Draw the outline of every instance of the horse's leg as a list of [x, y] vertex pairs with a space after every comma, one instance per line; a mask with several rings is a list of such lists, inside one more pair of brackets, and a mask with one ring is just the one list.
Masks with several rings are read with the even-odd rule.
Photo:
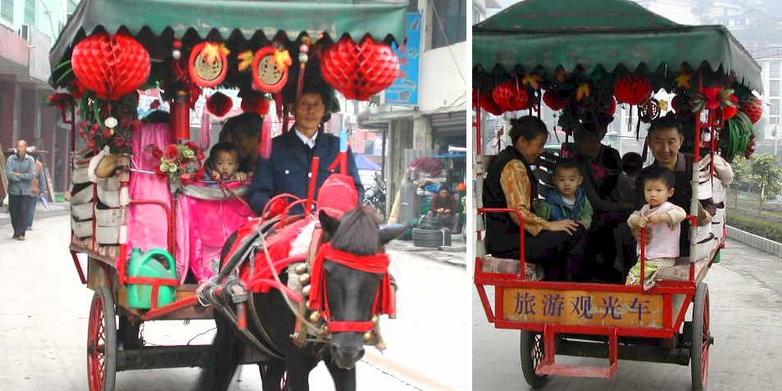
[[309, 391], [309, 372], [313, 369], [317, 362], [312, 363], [310, 358], [300, 355], [286, 355], [285, 362], [287, 373], [288, 391]]
[[232, 326], [226, 318], [215, 312], [215, 320], [217, 327], [215, 338], [205, 358], [202, 374], [199, 383], [199, 390], [204, 391], [224, 391], [228, 389], [238, 366], [240, 358], [243, 352], [243, 347], [242, 342], [233, 331]]
[[283, 388], [282, 380], [285, 369], [284, 361], [280, 360], [273, 360], [269, 362], [258, 364], [262, 381], [262, 391], [286, 391]]
[[356, 368], [348, 369], [343, 369], [338, 367], [330, 360], [326, 360], [325, 362], [334, 382], [336, 391], [356, 391]]

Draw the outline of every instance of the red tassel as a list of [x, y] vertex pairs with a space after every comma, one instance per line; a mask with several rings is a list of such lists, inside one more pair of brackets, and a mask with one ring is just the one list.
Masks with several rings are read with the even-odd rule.
[[263, 120], [261, 135], [259, 142], [259, 151], [261, 159], [269, 159], [272, 151], [272, 135], [271, 137], [272, 129], [272, 121], [270, 116], [266, 115]]
[[215, 92], [207, 101], [207, 109], [209, 112], [217, 117], [222, 117], [226, 115], [231, 109], [233, 105], [232, 99], [220, 92]]

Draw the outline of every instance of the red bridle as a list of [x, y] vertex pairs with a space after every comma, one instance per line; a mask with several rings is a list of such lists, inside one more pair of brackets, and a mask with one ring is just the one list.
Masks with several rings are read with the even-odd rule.
[[373, 329], [374, 325], [372, 321], [346, 321], [332, 320], [328, 302], [328, 297], [324, 267], [326, 259], [349, 268], [365, 272], [374, 273], [383, 275], [373, 307], [373, 315], [387, 314], [392, 316], [396, 314], [395, 301], [395, 293], [392, 286], [388, 268], [390, 261], [388, 256], [382, 253], [362, 256], [334, 249], [328, 242], [320, 248], [312, 267], [312, 274], [311, 278], [312, 284], [309, 307], [313, 310], [320, 311], [327, 324], [329, 332], [366, 332]]

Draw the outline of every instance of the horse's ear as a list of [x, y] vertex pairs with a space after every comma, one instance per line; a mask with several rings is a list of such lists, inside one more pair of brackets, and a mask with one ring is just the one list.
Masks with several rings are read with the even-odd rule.
[[323, 211], [323, 210], [319, 210], [319, 220], [322, 228], [327, 234], [332, 235], [334, 234], [339, 226], [339, 220], [333, 218]]
[[399, 236], [408, 228], [407, 225], [393, 224], [383, 226], [379, 231], [379, 239], [380, 245], [384, 245]]

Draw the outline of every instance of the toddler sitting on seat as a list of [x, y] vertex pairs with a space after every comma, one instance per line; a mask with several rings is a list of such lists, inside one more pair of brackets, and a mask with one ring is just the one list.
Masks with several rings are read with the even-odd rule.
[[238, 171], [239, 165], [239, 156], [240, 152], [238, 146], [231, 142], [219, 142], [210, 149], [210, 155], [205, 163], [208, 179], [216, 181], [220, 180], [225, 181], [234, 180], [243, 181], [247, 179], [247, 174], [243, 172]]
[[[570, 160], [561, 160], [554, 169], [553, 181], [555, 188], [548, 193], [545, 200], [539, 200], [534, 207], [535, 214], [548, 221], [572, 220], [579, 224], [578, 230], [585, 231], [590, 227], [592, 221], [593, 209], [584, 190], [580, 188], [584, 178], [577, 164]], [[581, 281], [585, 279], [583, 265], [577, 264], [566, 264], [566, 271], [569, 281]]]
[[646, 203], [641, 209], [632, 213], [627, 222], [631, 229], [636, 231], [646, 227], [644, 282], [640, 282], [641, 274], [641, 267], [640, 256], [642, 243], [638, 244], [639, 259], [631, 269], [626, 280], [626, 285], [638, 285], [643, 283], [644, 290], [650, 289], [654, 284], [654, 279], [663, 267], [673, 266], [679, 254], [680, 223], [686, 218], [686, 212], [680, 207], [667, 200], [673, 196], [675, 180], [673, 173], [668, 169], [661, 167], [654, 167], [649, 169], [642, 179], [643, 186]]

